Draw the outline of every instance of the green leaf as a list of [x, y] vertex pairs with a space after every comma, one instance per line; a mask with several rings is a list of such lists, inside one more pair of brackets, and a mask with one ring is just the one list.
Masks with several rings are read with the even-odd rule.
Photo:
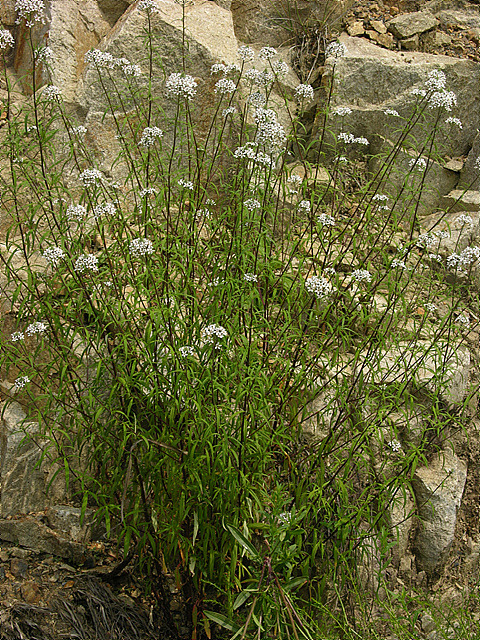
[[211, 611], [204, 611], [204, 615], [212, 621], [229, 630], [235, 633], [239, 631], [240, 627], [230, 620], [225, 616], [219, 613]]
[[233, 606], [233, 610], [235, 610], [241, 606], [249, 599], [253, 592], [253, 591], [249, 590], [245, 590], [238, 594], [238, 595], [234, 602]]
[[193, 536], [192, 545], [194, 548], [198, 532], [199, 526], [198, 519], [198, 515], [196, 510], [194, 513], [194, 517]]
[[252, 557], [256, 559], [260, 559], [260, 554], [238, 529], [232, 526], [227, 524], [227, 528], [237, 541]]

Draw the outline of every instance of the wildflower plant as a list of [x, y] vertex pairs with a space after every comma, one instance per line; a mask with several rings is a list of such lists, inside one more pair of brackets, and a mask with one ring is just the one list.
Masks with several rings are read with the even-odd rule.
[[[200, 141], [194, 123], [196, 102], [206, 85], [189, 74], [185, 50], [181, 68], [155, 78], [153, 32], [145, 30], [145, 59], [127, 60], [95, 49], [86, 55], [87, 73], [104, 88], [106, 110], [117, 131], [119, 180], [98, 166], [84, 124], [71, 120], [54, 84], [33, 93], [31, 103], [10, 118], [2, 153], [11, 175], [2, 174], [2, 212], [11, 219], [0, 256], [5, 274], [0, 291], [12, 324], [2, 335], [0, 363], [4, 377], [12, 380], [12, 396], [25, 406], [29, 420], [37, 420], [70, 479], [70, 489], [83, 509], [94, 507], [127, 556], [135, 555], [147, 578], [146, 587], [165, 589], [165, 568], [176, 572], [188, 599], [189, 623], [210, 633], [210, 620], [243, 634], [284, 629], [289, 636], [312, 638], [310, 629], [332, 584], [345, 599], [361, 554], [361, 541], [375, 534], [390, 547], [396, 542], [387, 514], [398, 491], [404, 491], [416, 465], [425, 459], [429, 435], [414, 441], [394, 423], [385, 439], [385, 424], [419, 394], [429, 398], [430, 411], [438, 416], [446, 390], [442, 374], [453, 353], [451, 339], [474, 324], [447, 283], [439, 275], [434, 294], [427, 283], [429, 241], [417, 237], [415, 201], [407, 212], [383, 192], [390, 167], [359, 184], [348, 200], [315, 181], [319, 171], [300, 141], [298, 120], [288, 130], [270, 103], [278, 53], [267, 46], [259, 54], [264, 70], [255, 68], [255, 52], [247, 46], [238, 50], [238, 66], [216, 65], [211, 122]], [[426, 88], [426, 111], [453, 109], [455, 103], [439, 73]], [[445, 267], [468, 278], [480, 256], [476, 248], [452, 253]], [[17, 0], [19, 18], [29, 27], [42, 20], [43, 1]], [[408, 341], [407, 367], [385, 371], [381, 358]], [[368, 140], [352, 131], [335, 136], [341, 150], [354, 144], [368, 153]], [[335, 157], [328, 168], [328, 182], [341, 184], [345, 164]], [[325, 127], [334, 126], [348, 111], [324, 105]], [[147, 23], [160, 9], [160, 2], [141, 0], [135, 9], [145, 13]], [[290, 149], [296, 149], [305, 178], [291, 173], [286, 161]], [[450, 311], [441, 320], [431, 311], [441, 295], [450, 297]], [[300, 106], [315, 97], [311, 85], [301, 83], [295, 93]], [[342, 44], [332, 43], [324, 54], [335, 62], [346, 53]], [[163, 108], [152, 93], [153, 82], [163, 83], [167, 107]], [[411, 171], [426, 170], [427, 149], [412, 159]], [[433, 360], [436, 364], [428, 383], [419, 381], [418, 371]], [[135, 108], [135, 124], [119, 115], [119, 106]], [[410, 223], [401, 247], [394, 245], [406, 219]], [[2, 54], [11, 40], [0, 32]], [[383, 457], [375, 464], [372, 451], [382, 449]], [[412, 314], [421, 305], [425, 314]]]

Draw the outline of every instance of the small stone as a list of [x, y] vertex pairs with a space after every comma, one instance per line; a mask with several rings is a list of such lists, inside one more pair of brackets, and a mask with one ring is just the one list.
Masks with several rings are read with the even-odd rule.
[[400, 43], [402, 49], [411, 51], [414, 50], [418, 49], [419, 44], [419, 40], [418, 35], [417, 35], [412, 36], [412, 37], [401, 40]]
[[26, 577], [28, 570], [28, 564], [25, 560], [17, 558], [12, 558], [10, 565], [10, 571], [14, 576], [18, 578], [22, 578]]
[[427, 634], [434, 630], [436, 625], [432, 617], [428, 614], [424, 614], [421, 619], [422, 630]]
[[465, 163], [465, 161], [454, 158], [445, 164], [445, 168], [451, 171], [457, 172], [461, 172]]
[[377, 33], [382, 34], [386, 34], [387, 32], [387, 28], [385, 24], [381, 21], [377, 20], [371, 20], [370, 23], [372, 27]]
[[423, 33], [432, 29], [438, 25], [437, 19], [428, 11], [419, 11], [400, 15], [389, 21], [388, 30], [392, 32], [395, 36], [401, 39], [409, 38], [414, 35]]
[[0, 566], [0, 581], [3, 581], [5, 578], [5, 570], [3, 566]]
[[38, 584], [31, 581], [29, 581], [22, 584], [21, 589], [20, 588], [22, 597], [27, 603], [32, 604], [37, 603], [41, 598], [42, 592]]
[[31, 555], [29, 551], [28, 550], [16, 547], [13, 547], [10, 551], [11, 556], [14, 557], [23, 559], [27, 558]]
[[1, 551], [0, 552], [0, 561], [3, 562], [7, 562], [9, 558], [9, 553], [3, 550]]
[[394, 46], [394, 39], [392, 35], [387, 33], [383, 34], [375, 32], [373, 32], [372, 40], [373, 40], [382, 46], [391, 50]]
[[347, 27], [347, 33], [352, 37], [364, 35], [365, 31], [362, 21], [356, 21]]
[[436, 31], [435, 34], [435, 45], [438, 46], [446, 46], [451, 44], [452, 40], [452, 38], [447, 34], [441, 31]]
[[394, 16], [396, 16], [399, 12], [399, 8], [396, 6], [391, 6], [389, 10], [390, 14]]

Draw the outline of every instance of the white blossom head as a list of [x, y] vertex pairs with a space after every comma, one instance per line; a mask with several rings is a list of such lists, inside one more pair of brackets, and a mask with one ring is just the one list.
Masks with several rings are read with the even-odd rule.
[[338, 58], [345, 57], [348, 52], [344, 44], [337, 42], [331, 42], [327, 47], [325, 51], [325, 58], [332, 58], [336, 61]]
[[140, 0], [140, 1], [137, 6], [137, 9], [141, 11], [145, 11], [149, 13], [155, 14], [160, 12], [159, 8], [157, 4], [154, 0]]
[[259, 59], [267, 61], [274, 57], [277, 53], [276, 49], [272, 47], [264, 47], [260, 50], [258, 55]]
[[196, 94], [197, 83], [193, 77], [189, 75], [184, 75], [180, 73], [172, 73], [166, 81], [166, 87], [168, 95], [172, 95], [182, 97], [190, 101]]
[[416, 158], [418, 159], [413, 158], [409, 161], [409, 165], [411, 169], [415, 169], [420, 172], [422, 172], [426, 169], [427, 165], [427, 161], [423, 158], [419, 157], [421, 158]]
[[368, 283], [372, 281], [372, 275], [366, 270], [358, 269], [353, 271], [351, 275], [352, 279], [358, 282], [364, 281]]
[[201, 335], [205, 343], [214, 345], [214, 348], [218, 350], [222, 348], [223, 344], [221, 341], [228, 336], [228, 332], [223, 326], [215, 324], [211, 324], [201, 330]]
[[430, 108], [443, 108], [447, 111], [451, 111], [453, 106], [457, 106], [457, 101], [456, 94], [451, 91], [440, 91], [432, 93], [429, 98], [428, 103]]
[[46, 332], [47, 328], [47, 325], [43, 322], [37, 321], [28, 325], [25, 331], [26, 335], [31, 336], [38, 334], [38, 335], [42, 335]]
[[281, 60], [276, 61], [272, 62], [272, 69], [274, 73], [276, 76], [281, 78], [286, 76], [289, 70], [288, 64]]
[[98, 271], [98, 260], [96, 256], [92, 254], [85, 254], [78, 257], [74, 265], [74, 270], [78, 273], [82, 273], [89, 270], [96, 272]]
[[305, 287], [308, 292], [314, 295], [317, 299], [321, 299], [327, 297], [332, 291], [332, 286], [330, 282], [326, 279], [322, 277], [316, 276], [312, 276], [305, 281]]
[[215, 86], [214, 91], [222, 95], [231, 94], [235, 92], [236, 88], [236, 84], [232, 80], [225, 78], [221, 78], [216, 82]]
[[55, 58], [53, 51], [50, 47], [45, 46], [35, 50], [34, 55], [36, 62], [46, 64], [52, 64]]
[[104, 68], [113, 69], [115, 65], [115, 60], [112, 54], [98, 49], [92, 49], [85, 54], [84, 58], [85, 64], [90, 64], [98, 68]]
[[62, 91], [58, 86], [54, 85], [47, 85], [43, 90], [41, 95], [44, 99], [48, 101], [57, 102], [62, 100]]
[[14, 46], [14, 39], [13, 37], [9, 31], [5, 29], [0, 29], [0, 50], [5, 50], [9, 48]]
[[258, 200], [254, 199], [247, 199], [249, 200], [245, 200], [243, 204], [245, 208], [249, 211], [253, 211], [260, 208], [261, 204]]
[[30, 378], [27, 376], [22, 376], [17, 378], [14, 382], [12, 389], [13, 391], [17, 391], [24, 388], [27, 384], [31, 382]]
[[144, 147], [150, 147], [154, 145], [156, 141], [160, 139], [163, 135], [163, 131], [158, 127], [148, 127], [143, 130], [141, 138], [139, 144]]
[[339, 106], [332, 110], [332, 115], [340, 116], [342, 117], [348, 115], [352, 113], [352, 109], [346, 106]]
[[79, 176], [81, 181], [83, 182], [84, 186], [91, 186], [95, 184], [102, 179], [102, 173], [97, 169], [85, 169]]
[[311, 205], [310, 201], [304, 200], [302, 200], [298, 205], [298, 209], [304, 213], [310, 213], [311, 209]]
[[314, 96], [314, 91], [312, 86], [308, 84], [301, 84], [296, 87], [295, 92], [295, 97], [298, 101], [307, 100], [313, 100]]
[[83, 220], [87, 213], [86, 207], [80, 204], [74, 206], [73, 204], [68, 206], [66, 214], [68, 220]]
[[22, 21], [25, 21], [25, 25], [30, 28], [34, 27], [36, 23], [45, 24], [45, 5], [43, 0], [16, 0], [15, 6], [15, 10], [17, 13], [16, 24], [21, 24]]
[[431, 91], [443, 91], [446, 86], [446, 77], [444, 72], [439, 69], [435, 69], [428, 73], [428, 77], [425, 83], [426, 88]]
[[250, 47], [246, 46], [241, 46], [238, 50], [237, 54], [240, 59], [244, 62], [250, 62], [254, 60], [255, 54], [254, 50]]
[[144, 238], [136, 238], [129, 243], [129, 252], [132, 257], [143, 257], [147, 255], [151, 255], [153, 252], [153, 246], [152, 242], [148, 239]]
[[456, 126], [460, 129], [463, 129], [463, 125], [460, 119], [455, 117], [449, 116], [445, 121], [446, 124], [451, 124]]

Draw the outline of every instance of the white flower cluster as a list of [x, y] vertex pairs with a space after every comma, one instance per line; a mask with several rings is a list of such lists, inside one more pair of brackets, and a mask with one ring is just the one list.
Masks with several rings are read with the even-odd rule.
[[177, 183], [179, 186], [185, 189], [189, 190], [193, 190], [194, 188], [193, 182], [184, 180], [185, 179], [179, 179]]
[[306, 200], [302, 200], [298, 205], [298, 209], [304, 213], [309, 213], [311, 210], [311, 204], [310, 202]]
[[9, 31], [4, 29], [0, 29], [0, 50], [4, 50], [10, 47], [14, 47], [14, 39], [10, 32]]
[[42, 91], [42, 98], [48, 101], [58, 101], [62, 99], [62, 91], [58, 86], [54, 85], [47, 85]]
[[189, 75], [183, 75], [180, 73], [173, 73], [167, 78], [166, 84], [167, 94], [182, 97], [188, 100], [192, 99], [196, 93], [197, 84], [194, 78]]
[[16, 0], [15, 7], [17, 14], [16, 24], [20, 24], [23, 19], [28, 28], [34, 27], [35, 23], [45, 24], [44, 12], [45, 10], [45, 5], [43, 0]]
[[326, 214], [320, 214], [317, 218], [317, 222], [322, 226], [327, 227], [331, 227], [335, 226], [336, 222], [334, 218], [333, 217]]
[[259, 92], [253, 92], [248, 96], [247, 100], [249, 105], [251, 105], [255, 108], [261, 108], [265, 106], [267, 100], [265, 96]]
[[81, 220], [86, 217], [87, 211], [84, 205], [79, 204], [77, 205], [69, 205], [67, 209], [66, 215], [68, 220]]
[[148, 127], [143, 130], [141, 138], [139, 144], [144, 147], [150, 147], [154, 145], [157, 140], [163, 136], [163, 132], [160, 128], [155, 126], [156, 127]]
[[447, 262], [447, 267], [451, 269], [455, 268], [462, 272], [466, 272], [467, 268], [474, 262], [480, 258], [480, 247], [470, 247], [465, 248], [460, 254], [454, 253], [447, 257], [446, 264]]
[[432, 313], [436, 311], [438, 307], [433, 303], [428, 303], [424, 304], [424, 308], [429, 312]]
[[394, 268], [399, 268], [405, 270], [407, 269], [407, 267], [404, 261], [397, 259], [393, 259], [391, 263], [391, 267]]
[[129, 250], [130, 254], [134, 257], [143, 257], [147, 255], [151, 255], [153, 252], [153, 246], [152, 242], [148, 239], [144, 238], [136, 238], [129, 243]]
[[446, 77], [444, 72], [438, 69], [435, 69], [428, 73], [428, 77], [425, 83], [426, 88], [430, 91], [441, 91], [445, 89], [446, 85]]
[[457, 316], [455, 321], [460, 324], [464, 326], [466, 329], [470, 328], [470, 321], [469, 317], [465, 314], [460, 314], [462, 315]]
[[422, 172], [426, 169], [427, 165], [427, 161], [423, 158], [422, 159], [421, 157], [416, 159], [412, 158], [409, 162], [409, 166], [411, 169], [415, 169], [420, 172]]
[[98, 259], [92, 254], [85, 254], [78, 257], [74, 265], [74, 270], [79, 273], [83, 273], [84, 271], [89, 270], [97, 272], [98, 270]]
[[27, 384], [31, 382], [28, 376], [22, 376], [20, 377], [19, 377], [14, 381], [13, 388], [14, 391], [17, 391], [25, 387], [26, 385]]
[[17, 332], [13, 332], [10, 337], [12, 342], [23, 341], [25, 336], [24, 337], [24, 333], [20, 331], [15, 331]]
[[258, 282], [258, 277], [256, 274], [250, 273], [245, 273], [244, 276], [244, 280], [248, 282]]
[[148, 195], [155, 195], [158, 193], [157, 189], [156, 189], [152, 187], [142, 189], [139, 193], [139, 197], [142, 198], [143, 198]]
[[338, 106], [332, 111], [332, 115], [343, 116], [348, 115], [352, 113], [352, 109], [346, 106]]
[[372, 275], [367, 270], [357, 269], [352, 272], [351, 277], [358, 282], [364, 281], [369, 282], [373, 281], [372, 280]]
[[159, 13], [159, 9], [157, 3], [152, 0], [140, 0], [137, 7], [138, 10], [142, 10], [153, 13]]
[[101, 216], [105, 215], [110, 216], [114, 216], [116, 212], [116, 209], [113, 203], [107, 203], [100, 204], [95, 206], [93, 212], [94, 210], [94, 215], [95, 219], [99, 219]]
[[378, 194], [377, 192], [372, 198], [373, 201], [386, 201], [390, 198], [387, 195], [383, 194]]
[[214, 89], [215, 93], [220, 93], [221, 95], [230, 94], [234, 93], [236, 89], [236, 83], [231, 80], [226, 78], [222, 78], [216, 82]]
[[305, 281], [305, 287], [307, 291], [311, 294], [315, 295], [316, 298], [319, 299], [323, 298], [329, 295], [332, 291], [332, 286], [330, 282], [326, 279], [322, 277], [316, 276], [312, 276]]
[[34, 54], [35, 56], [35, 61], [46, 64], [52, 64], [55, 58], [53, 50], [49, 46], [45, 46], [36, 50]]
[[389, 115], [395, 117], [400, 117], [400, 115], [397, 110], [391, 109], [386, 109], [384, 112], [385, 115]]
[[463, 126], [461, 120], [455, 117], [451, 117], [450, 115], [445, 121], [446, 124], [451, 124], [455, 125], [459, 127], [459, 129], [463, 129]]
[[97, 68], [106, 68], [113, 69], [115, 65], [115, 60], [112, 54], [98, 49], [93, 49], [84, 54], [84, 60], [85, 64], [91, 64]]
[[250, 47], [246, 46], [241, 46], [238, 50], [237, 54], [240, 59], [244, 62], [250, 62], [254, 60], [255, 54], [254, 50]]
[[313, 100], [314, 96], [314, 91], [312, 86], [308, 84], [301, 84], [296, 87], [295, 92], [295, 97], [298, 101], [303, 100]]
[[303, 181], [301, 177], [300, 176], [296, 174], [292, 174], [287, 180], [287, 184], [288, 184], [292, 185], [288, 192], [291, 194], [296, 194], [299, 192], [299, 188], [301, 185]]
[[220, 325], [210, 324], [202, 330], [201, 334], [206, 344], [214, 344], [216, 349], [221, 349], [222, 345], [219, 341], [228, 336], [226, 329]]
[[239, 66], [235, 64], [228, 64], [228, 65], [221, 63], [213, 64], [210, 71], [211, 75], [219, 73], [223, 73], [225, 76], [231, 73], [236, 72], [240, 72], [241, 70]]
[[335, 61], [339, 58], [347, 56], [348, 51], [343, 43], [333, 42], [328, 45], [325, 51], [325, 59], [332, 57]]
[[228, 115], [233, 115], [238, 112], [237, 111], [236, 107], [232, 106], [230, 106], [222, 111], [222, 115], [225, 119]]
[[423, 248], [428, 249], [437, 244], [439, 239], [439, 232], [427, 232], [429, 233], [420, 234], [417, 239], [416, 244], [417, 248]]
[[257, 164], [265, 167], [269, 167], [274, 168], [275, 162], [269, 155], [259, 151], [256, 151], [255, 147], [255, 143], [247, 143], [245, 146], [237, 148], [234, 153], [234, 158], [244, 159], [248, 159], [253, 161]]
[[139, 77], [142, 75], [142, 70], [139, 64], [134, 64], [128, 63], [130, 64], [125, 64], [121, 67], [123, 72], [126, 76]]
[[54, 246], [48, 248], [44, 251], [43, 256], [47, 263], [53, 267], [57, 267], [59, 263], [65, 256], [64, 251], [59, 247]]
[[272, 68], [275, 75], [281, 77], [285, 77], [287, 74], [289, 70], [288, 64], [281, 60], [277, 60], [279, 61], [274, 61], [272, 64]]
[[278, 122], [276, 114], [272, 109], [266, 109], [260, 108], [255, 111], [255, 121], [257, 126], [256, 137], [256, 141], [259, 145], [263, 146], [268, 153], [272, 153], [284, 147], [287, 139], [283, 126]]
[[291, 520], [292, 516], [291, 512], [283, 512], [279, 514], [278, 519], [278, 523], [281, 524], [288, 524]]
[[435, 92], [430, 96], [429, 101], [429, 108], [443, 108], [447, 111], [451, 111], [453, 106], [457, 106], [457, 101], [456, 94], [451, 91], [442, 91], [438, 92]]
[[87, 128], [85, 126], [81, 125], [71, 129], [70, 132], [73, 135], [78, 137], [82, 139], [87, 132]]
[[244, 76], [244, 80], [252, 86], [259, 86], [268, 87], [274, 81], [274, 77], [272, 73], [267, 69], [261, 71], [254, 68], [251, 68], [245, 72]]
[[261, 203], [258, 200], [254, 199], [247, 199], [243, 204], [246, 209], [251, 212], [252, 211], [261, 207]]
[[183, 346], [179, 348], [180, 353], [182, 357], [193, 356], [195, 352], [193, 347], [186, 345], [188, 346]]
[[337, 138], [342, 141], [346, 144], [351, 144], [356, 143], [366, 145], [370, 144], [369, 143], [369, 142], [366, 138], [362, 137], [356, 137], [352, 134], [350, 133], [342, 132], [338, 134]]
[[80, 180], [83, 182], [84, 186], [90, 186], [95, 184], [97, 180], [102, 180], [102, 173], [97, 169], [85, 169], [79, 176]]
[[264, 47], [259, 51], [258, 58], [265, 61], [269, 60], [274, 57], [277, 53], [276, 49], [272, 47]]
[[42, 335], [47, 330], [47, 326], [44, 322], [37, 321], [36, 322], [29, 324], [26, 329], [25, 332], [28, 336], [32, 336], [36, 334]]
[[387, 443], [390, 448], [391, 448], [393, 452], [397, 452], [401, 450], [401, 446], [400, 442], [396, 440], [392, 440]]
[[471, 216], [464, 214], [460, 214], [455, 220], [455, 222], [456, 226], [461, 225], [466, 225], [473, 226], [474, 224], [473, 220]]

